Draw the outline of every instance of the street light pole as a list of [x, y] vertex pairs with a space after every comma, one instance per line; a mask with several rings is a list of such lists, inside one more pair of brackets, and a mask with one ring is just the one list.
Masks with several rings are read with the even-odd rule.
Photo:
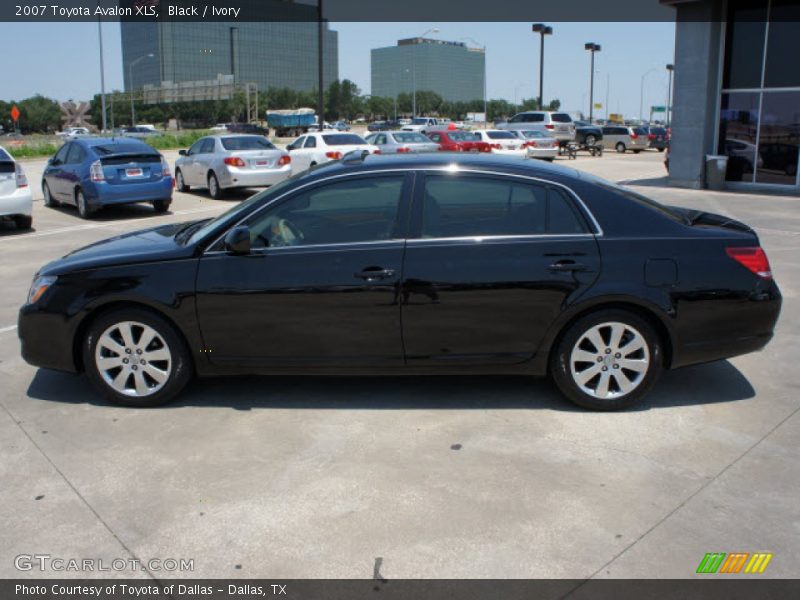
[[318, 0], [318, 89], [318, 94], [317, 109], [318, 115], [319, 131], [323, 132], [324, 116], [324, 72], [323, 49], [323, 36], [324, 32], [323, 13], [323, 0]]
[[135, 113], [133, 92], [134, 90], [132, 74], [133, 72], [133, 67], [141, 61], [145, 59], [154, 57], [154, 53], [150, 53], [140, 57], [129, 63], [129, 82], [130, 88], [129, 92], [130, 96], [131, 120], [131, 127], [135, 127]]
[[671, 117], [671, 105], [672, 83], [673, 76], [674, 70], [674, 64], [667, 64], [666, 68], [668, 71], [669, 78], [667, 99], [666, 110], [666, 127], [670, 127]]
[[644, 102], [643, 104], [644, 89], [645, 79], [649, 74], [658, 70], [657, 68], [650, 68], [641, 78], [640, 101], [640, 121], [644, 122], [643, 121], [643, 108]]
[[102, 22], [98, 17], [98, 30], [99, 48], [100, 68], [101, 90], [102, 129], [104, 132], [107, 128], [107, 120], [106, 101], [104, 77], [104, 56], [103, 51], [102, 28]]
[[[416, 48], [419, 44], [413, 44], [412, 57], [412, 118], [416, 116]], [[425, 31], [417, 38], [422, 38], [429, 33], [437, 33], [441, 30], [435, 27]]]
[[552, 35], [553, 31], [553, 27], [540, 23], [532, 24], [532, 32], [540, 34], [540, 57], [539, 80], [539, 87], [538, 106], [539, 110], [543, 110], [543, 79], [544, 57], [544, 39], [545, 35]]
[[593, 124], [593, 96], [594, 74], [594, 69], [595, 53], [601, 51], [601, 45], [594, 43], [586, 43], [584, 49], [591, 52], [590, 90], [590, 98], [589, 123]]

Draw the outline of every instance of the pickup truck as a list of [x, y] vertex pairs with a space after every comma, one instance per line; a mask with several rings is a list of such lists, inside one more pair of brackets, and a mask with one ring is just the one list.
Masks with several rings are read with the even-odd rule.
[[442, 124], [439, 119], [428, 117], [416, 117], [412, 119], [410, 124], [403, 126], [402, 131], [412, 131], [421, 133], [425, 133], [430, 128], [438, 126]]

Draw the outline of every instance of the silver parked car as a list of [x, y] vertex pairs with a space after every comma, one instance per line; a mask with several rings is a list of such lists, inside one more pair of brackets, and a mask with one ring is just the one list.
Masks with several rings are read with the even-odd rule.
[[533, 130], [545, 133], [557, 139], [560, 146], [564, 146], [575, 139], [575, 125], [572, 118], [568, 113], [562, 112], [540, 111], [526, 111], [515, 115], [505, 123], [498, 124], [495, 128], [506, 130]]
[[291, 159], [288, 153], [279, 149], [263, 136], [243, 134], [208, 136], [200, 139], [187, 150], [181, 150], [175, 168], [176, 188], [183, 193], [193, 187], [207, 187], [212, 198], [221, 198], [224, 189], [271, 186], [281, 182], [291, 175]]
[[374, 133], [366, 137], [366, 141], [378, 147], [382, 154], [407, 153], [430, 152], [436, 152], [439, 148], [438, 144], [434, 142], [425, 135], [416, 132], [402, 131], [387, 131]]
[[637, 154], [649, 147], [648, 131], [644, 128], [630, 126], [616, 125], [614, 126], [604, 126], [602, 129], [603, 138], [602, 143], [604, 149], [615, 149], [618, 153], [623, 153], [629, 150]]
[[534, 130], [514, 130], [513, 133], [523, 140], [523, 146], [526, 150], [527, 158], [536, 158], [546, 160], [551, 162], [558, 156], [559, 148], [558, 140], [540, 131]]

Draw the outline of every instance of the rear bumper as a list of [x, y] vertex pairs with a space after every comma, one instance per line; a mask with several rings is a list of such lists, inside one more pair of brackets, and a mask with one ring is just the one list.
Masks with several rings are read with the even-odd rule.
[[559, 150], [557, 146], [552, 148], [527, 148], [527, 158], [549, 159], [553, 159], [557, 157]]
[[158, 200], [170, 200], [172, 196], [173, 184], [173, 177], [165, 177], [156, 181], [148, 181], [139, 183], [111, 184], [104, 182], [94, 182], [85, 185], [84, 190], [87, 201], [90, 205], [99, 206], [153, 201]]
[[229, 167], [217, 173], [221, 188], [244, 187], [256, 187], [271, 186], [281, 182], [289, 177], [292, 172], [291, 163], [277, 168], [261, 169]]
[[4, 216], [25, 215], [30, 216], [32, 213], [32, 192], [30, 186], [22, 188], [17, 188], [16, 191], [9, 195], [4, 195], [0, 196], [0, 216]]

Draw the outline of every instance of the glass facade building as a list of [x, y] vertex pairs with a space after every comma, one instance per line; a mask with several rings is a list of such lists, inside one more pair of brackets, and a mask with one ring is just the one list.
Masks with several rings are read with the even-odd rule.
[[[317, 22], [304, 21], [242, 22], [196, 22], [163, 20], [158, 22], [121, 22], [121, 33], [124, 82], [126, 91], [141, 89], [145, 84], [157, 86], [166, 81], [178, 83], [184, 82], [217, 80], [219, 75], [233, 75], [235, 83], [255, 83], [259, 89], [287, 87], [299, 91], [309, 91], [318, 87]], [[323, 36], [323, 74], [325, 87], [338, 78], [338, 35], [326, 25]]]
[[800, 70], [797, 63], [800, 34], [800, 0], [728, 0], [718, 131], [718, 153], [728, 155], [727, 181], [798, 186], [798, 160], [800, 156]]
[[432, 91], [449, 101], [462, 101], [483, 100], [485, 85], [485, 51], [479, 48], [471, 48], [460, 42], [450, 42], [421, 38], [399, 40], [397, 46], [379, 48], [371, 50], [371, 95], [392, 98], [402, 93], [412, 93], [415, 88], [419, 91]]

